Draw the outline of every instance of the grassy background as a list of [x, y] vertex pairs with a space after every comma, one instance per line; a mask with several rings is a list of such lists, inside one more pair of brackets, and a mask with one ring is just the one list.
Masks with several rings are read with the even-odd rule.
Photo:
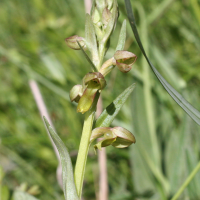
[[[83, 117], [80, 113], [76, 113], [76, 107], [69, 102], [68, 92], [74, 84], [80, 84], [83, 76], [90, 70], [89, 65], [80, 51], [75, 51], [67, 47], [64, 41], [65, 38], [76, 34], [84, 37], [84, 29], [85, 13], [83, 1], [65, 0], [42, 1], [38, 0], [27, 1], [23, 0], [1, 0], [0, 5], [0, 97], [0, 163], [4, 172], [3, 186], [4, 197], [9, 196], [16, 187], [23, 183], [27, 183], [29, 187], [38, 185], [41, 192], [36, 196], [41, 199], [64, 199], [57, 183], [55, 173], [57, 165], [57, 161], [28, 84], [29, 80], [35, 79], [38, 83], [49, 112], [57, 131], [70, 151], [73, 163], [75, 163], [81, 132]], [[151, 71], [134, 40], [131, 30], [128, 24], [125, 50], [131, 51], [137, 55], [138, 59], [133, 69], [127, 74], [123, 74], [116, 69], [107, 77], [107, 86], [102, 94], [104, 108], [128, 86], [133, 82], [137, 82], [137, 87], [113, 123], [113, 126], [122, 126], [133, 132], [138, 142], [127, 149], [107, 148], [109, 191], [109, 199], [113, 200], [152, 199], [169, 199], [177, 190], [198, 162], [199, 158], [200, 129], [169, 96], [159, 83]], [[166, 0], [162, 1], [154, 0], [150, 2], [146, 0], [132, 2], [136, 17], [140, 35], [150, 58], [154, 64], [168, 82], [199, 110], [200, 88], [200, 2], [196, 0], [186, 0], [180, 1]], [[95, 194], [98, 190], [98, 168], [97, 159], [91, 147], [87, 166], [83, 194], [84, 198], [88, 200], [96, 199]], [[179, 199], [200, 199], [200, 174], [199, 172]], [[111, 40], [111, 46], [106, 56], [107, 59], [113, 55], [121, 25], [126, 16], [123, 0], [119, 0], [120, 17], [115, 31]]]

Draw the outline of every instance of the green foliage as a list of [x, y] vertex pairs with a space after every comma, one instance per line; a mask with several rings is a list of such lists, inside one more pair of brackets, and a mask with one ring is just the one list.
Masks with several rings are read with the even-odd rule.
[[64, 144], [60, 138], [50, 125], [46, 118], [44, 117], [43, 117], [46, 127], [59, 153], [62, 167], [62, 177], [63, 187], [65, 198], [65, 200], [77, 200], [79, 199], [77, 193], [75, 185], [74, 178], [73, 169], [70, 156], [68, 151]]
[[119, 95], [110, 105], [106, 107], [106, 108], [102, 113], [97, 120], [95, 124], [95, 127], [109, 127], [116, 116], [124, 104], [131, 93], [135, 87], [135, 84], [133, 84], [130, 86]]
[[140, 39], [137, 29], [135, 24], [136, 24], [135, 20], [131, 7], [130, 0], [126, 0], [125, 3], [128, 16], [129, 20], [131, 26], [137, 42], [140, 48], [148, 63], [152, 69], [154, 73], [159, 80], [163, 86], [174, 100], [182, 107], [185, 111], [196, 123], [200, 125], [200, 112], [196, 109], [179, 94], [161, 75], [150, 61], [148, 57], [147, 56]]

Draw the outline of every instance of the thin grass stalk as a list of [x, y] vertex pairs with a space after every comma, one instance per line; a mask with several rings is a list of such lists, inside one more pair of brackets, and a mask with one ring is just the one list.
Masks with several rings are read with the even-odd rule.
[[92, 5], [92, 1], [90, 0], [84, 0], [85, 10], [86, 13], [90, 14], [90, 12]]
[[[152, 90], [151, 84], [150, 71], [150, 70], [147, 63], [146, 62], [144, 56], [142, 59], [143, 73], [144, 93], [145, 104], [146, 110], [147, 124], [148, 124], [151, 142], [152, 147], [152, 151], [155, 163], [158, 167], [159, 169], [160, 164], [160, 160], [159, 147], [157, 138], [156, 133], [155, 123], [154, 119], [155, 119], [153, 108]], [[146, 49], [148, 49], [147, 25], [146, 22], [144, 10], [140, 4], [135, 4], [137, 7], [138, 11], [140, 15], [141, 21], [141, 36], [144, 42]]]
[[[107, 200], [108, 198], [108, 186], [107, 169], [107, 163], [106, 148], [102, 148], [102, 151], [98, 150], [98, 156], [99, 174], [99, 186], [98, 199], [101, 200]], [[103, 109], [102, 100], [101, 95], [100, 97], [97, 106], [96, 118], [98, 118], [100, 114], [101, 114]], [[98, 138], [97, 142], [101, 141]]]
[[197, 173], [200, 169], [200, 160], [195, 168], [188, 177], [185, 181], [180, 188], [172, 198], [171, 200], [177, 200], [180, 196], [184, 190], [192, 180]]
[[[47, 110], [46, 106], [42, 97], [42, 95], [40, 91], [36, 81], [34, 80], [29, 80], [29, 85], [33, 94], [34, 98], [36, 103], [42, 119], [43, 116], [45, 116], [51, 125], [54, 129], [55, 131], [55, 127], [54, 127]], [[59, 153], [52, 139], [47, 130], [48, 135], [50, 139], [55, 153], [58, 161], [59, 163], [57, 169], [57, 180], [59, 184], [59, 185], [62, 189], [62, 171], [61, 162], [60, 158]]]

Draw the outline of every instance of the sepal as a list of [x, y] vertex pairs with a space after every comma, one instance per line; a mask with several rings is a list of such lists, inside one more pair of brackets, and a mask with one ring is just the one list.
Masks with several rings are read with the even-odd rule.
[[72, 103], [74, 101], [78, 103], [82, 95], [82, 85], [77, 85], [73, 86], [73, 87], [70, 91], [70, 99]]
[[116, 64], [120, 71], [124, 72], [125, 73], [129, 72], [130, 71], [132, 67], [131, 67], [134, 63], [136, 61], [137, 57], [135, 54], [131, 53], [132, 52], [118, 50], [118, 51], [115, 52], [114, 57], [116, 61]]
[[82, 47], [82, 48], [86, 48], [85, 39], [82, 37], [77, 36], [79, 35], [76, 35], [69, 37], [65, 39], [65, 41], [68, 47], [69, 47], [75, 50], [80, 50], [80, 48], [77, 42], [78, 41]]

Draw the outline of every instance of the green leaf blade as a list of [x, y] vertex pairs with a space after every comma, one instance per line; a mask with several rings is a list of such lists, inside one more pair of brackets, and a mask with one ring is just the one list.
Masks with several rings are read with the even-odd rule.
[[122, 27], [121, 28], [119, 37], [118, 42], [116, 49], [116, 51], [119, 50], [123, 50], [125, 45], [126, 37], [126, 20], [124, 20], [122, 24]]
[[78, 41], [77, 42], [78, 44], [85, 57], [91, 66], [94, 71], [97, 72], [98, 72], [97, 68], [96, 67], [92, 61], [82, 47]]
[[97, 120], [95, 124], [95, 128], [100, 127], [109, 127], [112, 122], [113, 121], [115, 117], [118, 113], [131, 93], [134, 89], [136, 84], [134, 83], [125, 90], [104, 110]]
[[99, 57], [97, 45], [96, 36], [94, 27], [91, 16], [88, 14], [86, 14], [85, 32], [86, 45], [87, 45], [89, 51], [90, 51], [92, 55], [92, 59], [94, 63], [95, 67], [99, 61]]
[[55, 145], [58, 150], [60, 156], [62, 168], [63, 187], [64, 194], [65, 196], [65, 200], [79, 200], [76, 189], [74, 180], [73, 169], [70, 156], [68, 151], [64, 144], [58, 135], [53, 129], [45, 117], [43, 117], [45, 125]]
[[200, 112], [191, 105], [188, 101], [183, 98], [183, 96], [176, 91], [162, 76], [157, 70], [151, 62], [147, 56], [140, 39], [137, 29], [135, 20], [132, 9], [131, 5], [130, 0], [125, 0], [125, 5], [129, 21], [133, 32], [137, 42], [143, 54], [152, 70], [158, 79], [169, 94], [182, 109], [199, 125], [200, 125]]

